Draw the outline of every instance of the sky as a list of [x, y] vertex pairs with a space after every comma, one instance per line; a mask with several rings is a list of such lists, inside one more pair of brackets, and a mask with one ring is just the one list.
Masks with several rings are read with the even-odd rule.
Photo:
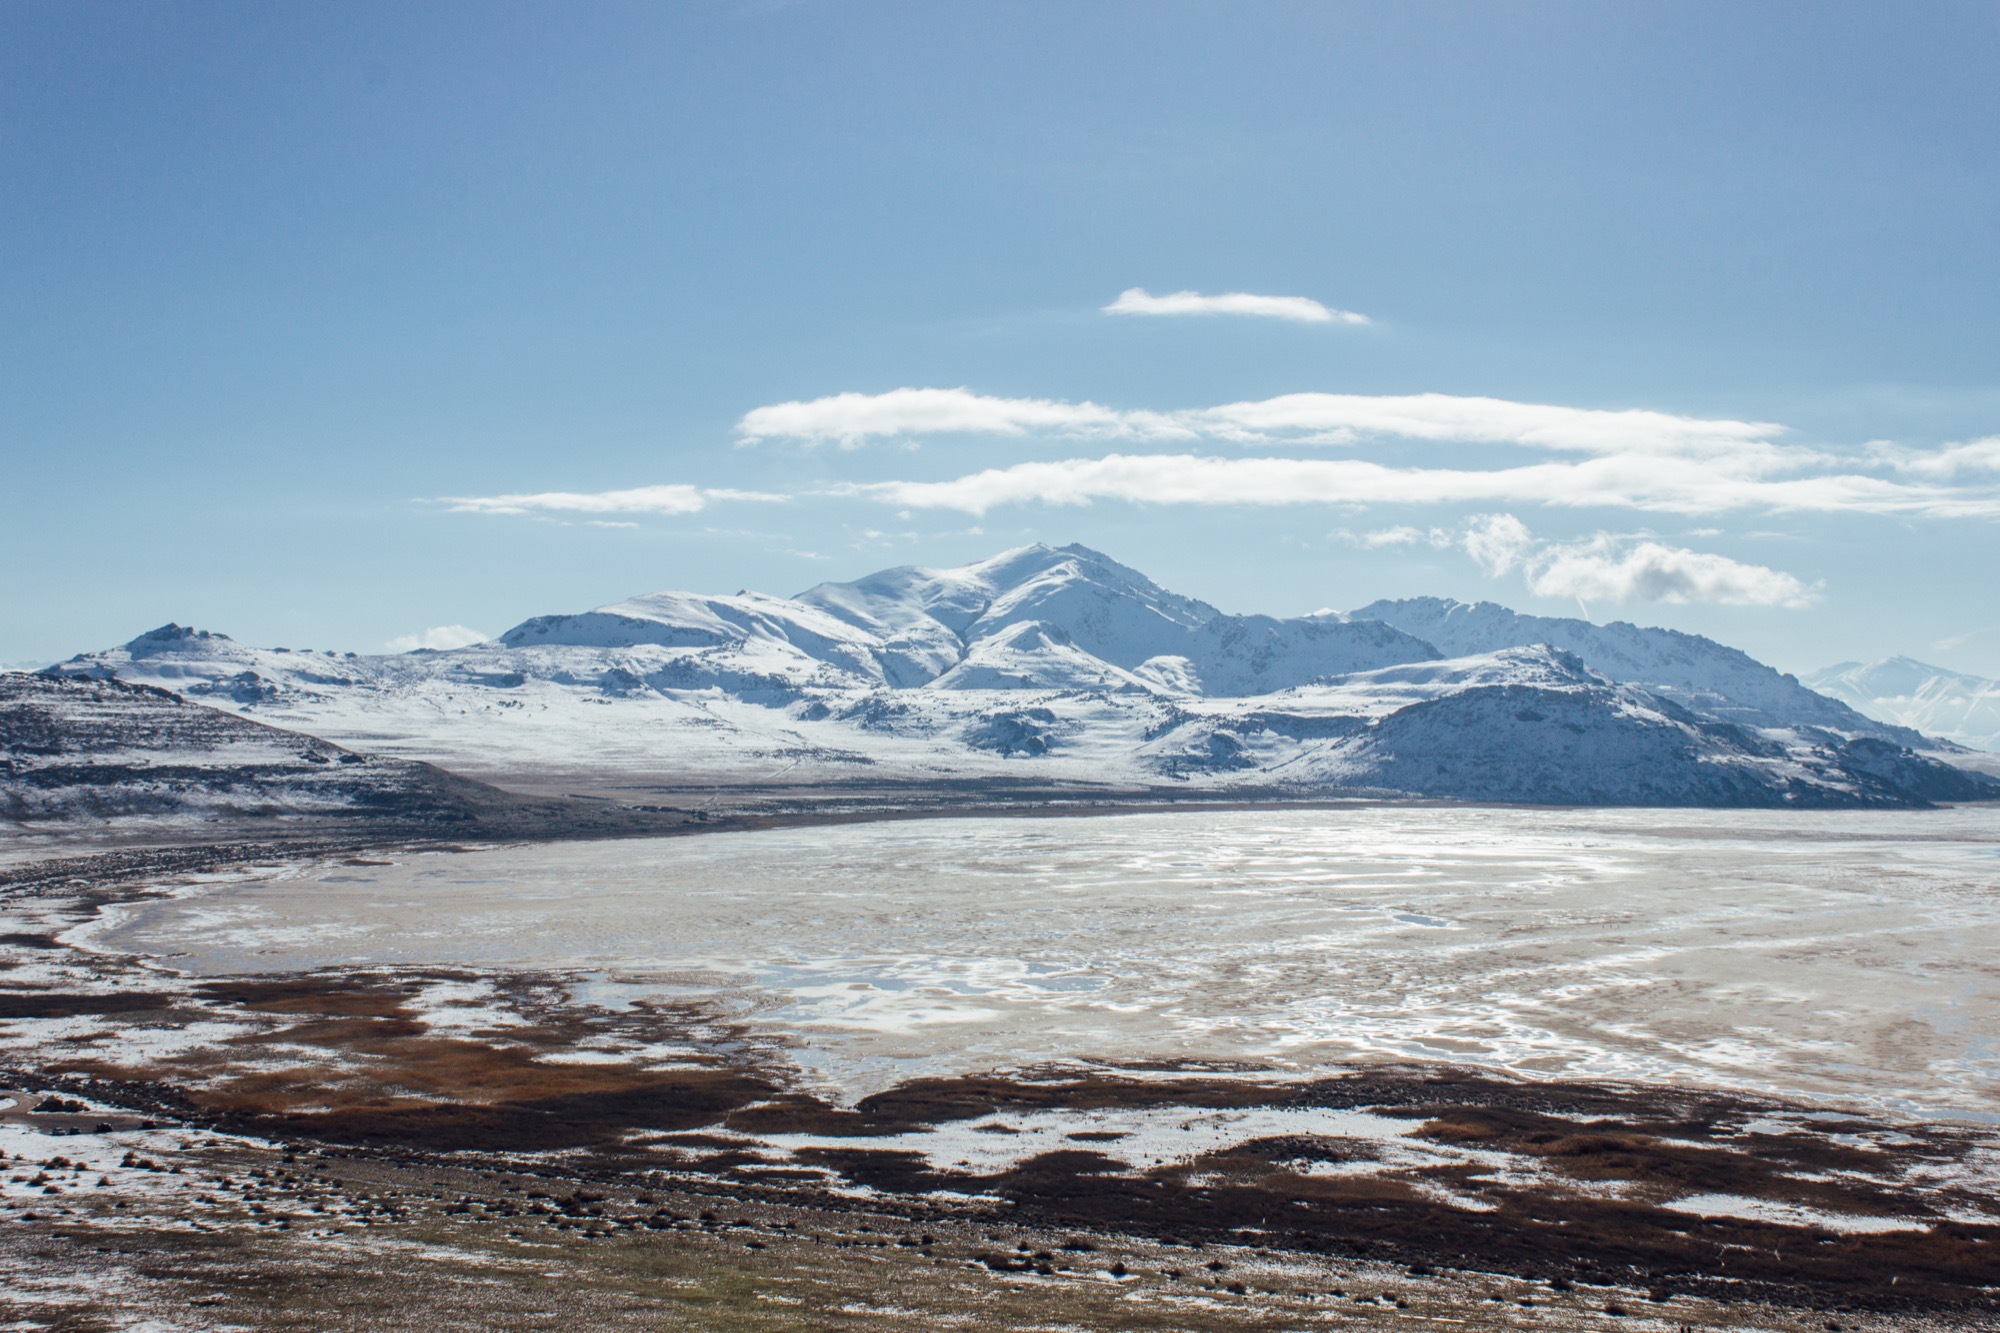
[[1704, 632], [1792, 672], [1897, 654], [2000, 677], [2000, 7], [1981, 3], [1035, 3], [236, 3], [9, 0], [0, 25], [0, 663], [41, 664], [179, 620], [260, 645], [374, 651], [457, 640], [663, 588], [786, 593], [898, 564], [953, 565], [1031, 541], [1082, 542], [1225, 610], [1290, 615], [1426, 594]]

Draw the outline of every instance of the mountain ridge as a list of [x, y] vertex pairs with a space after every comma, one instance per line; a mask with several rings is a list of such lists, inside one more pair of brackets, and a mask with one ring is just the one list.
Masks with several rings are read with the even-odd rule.
[[1790, 675], [1758, 662], [1742, 651], [1699, 635], [1617, 621], [1601, 624], [1574, 618], [1525, 615], [1494, 603], [1425, 597], [1377, 601], [1346, 615], [1350, 618], [1378, 619], [1423, 638], [1451, 657], [1541, 642], [1575, 652], [1611, 678], [1645, 686], [1703, 712], [1759, 726], [1809, 725], [1881, 735], [1902, 744], [1921, 744], [1925, 738], [1912, 729], [1882, 724], [1841, 701], [1826, 698]]
[[1679, 632], [1522, 616], [1500, 607], [1425, 599], [1373, 603], [1352, 613], [1289, 618], [1232, 614], [1176, 593], [1089, 547], [1033, 544], [954, 568], [903, 566], [786, 597], [655, 592], [582, 612], [530, 617], [487, 644], [385, 656], [257, 649], [174, 624], [48, 670], [163, 686], [197, 702], [496, 781], [562, 781], [630, 792], [665, 783], [840, 782], [859, 774], [894, 782], [1009, 780], [1315, 794], [1364, 791], [1468, 799], [1610, 803], [1868, 805], [1977, 797], [1982, 783], [1920, 754], [1926, 737], [1865, 716], [1720, 643]]
[[1805, 684], [1882, 721], [1923, 731], [1981, 751], [2000, 752], [2000, 681], [1939, 667], [1902, 655], [1867, 663], [1843, 662], [1806, 676]]

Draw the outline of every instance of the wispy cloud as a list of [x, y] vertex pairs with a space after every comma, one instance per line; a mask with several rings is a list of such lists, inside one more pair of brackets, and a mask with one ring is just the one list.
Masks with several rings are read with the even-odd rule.
[[[1645, 409], [1610, 410], [1446, 394], [1372, 395], [1305, 393], [1191, 409], [1134, 410], [1081, 401], [984, 395], [962, 388], [901, 388], [880, 394], [851, 393], [757, 407], [738, 422], [740, 443], [785, 440], [853, 448], [872, 440], [958, 434], [1109, 443], [1124, 449], [1100, 456], [1024, 461], [949, 478], [835, 484], [812, 493], [872, 499], [907, 509], [946, 509], [976, 515], [1013, 504], [1079, 505], [1101, 500], [1153, 504], [1288, 506], [1433, 505], [1607, 507], [1708, 518], [1732, 512], [1836, 513], [2000, 519], [2000, 436], [1926, 451], [1879, 443], [1842, 454], [1789, 442], [1780, 423], [1680, 415]], [[674, 484], [594, 492], [552, 492], [453, 497], [440, 502], [459, 512], [579, 516], [606, 523], [637, 514], [687, 515], [720, 501], [779, 502], [792, 496]], [[1466, 447], [1439, 466], [1356, 456], [1369, 440]], [[1189, 446], [1318, 447], [1350, 449], [1342, 456], [1248, 456], [1190, 452]]]
[[1935, 450], [1916, 450], [1892, 442], [1878, 441], [1868, 445], [1868, 452], [1874, 459], [1900, 473], [1930, 479], [1945, 480], [1969, 473], [2000, 473], [2000, 435], [1973, 441], [1949, 444]]
[[667, 484], [594, 492], [545, 492], [445, 498], [442, 502], [453, 512], [520, 515], [525, 514], [631, 514], [684, 515], [699, 512], [715, 501], [779, 502], [789, 497], [771, 493], [676, 484]]
[[879, 394], [850, 393], [760, 407], [744, 415], [736, 429], [745, 444], [784, 439], [810, 444], [835, 443], [850, 449], [868, 441], [955, 434], [1082, 439], [1136, 443], [1219, 442], [1241, 445], [1349, 445], [1370, 437], [1432, 442], [1508, 444], [1553, 451], [1607, 455], [1633, 452], [1705, 457], [1753, 453], [1769, 464], [1816, 459], [1812, 451], [1773, 443], [1786, 429], [1774, 423], [1691, 417], [1647, 410], [1602, 410], [1448, 394], [1380, 395], [1301, 393], [1202, 408], [1161, 411], [1110, 408], [1096, 403], [983, 395], [961, 388], [902, 388]]
[[1311, 298], [1299, 296], [1280, 296], [1235, 292], [1209, 295], [1187, 290], [1155, 296], [1140, 287], [1128, 288], [1102, 310], [1106, 313], [1122, 315], [1164, 316], [1227, 314], [1283, 319], [1297, 322], [1365, 325], [1371, 322], [1364, 314], [1329, 307]]
[[740, 420], [736, 431], [744, 444], [786, 439], [808, 444], [832, 443], [852, 449], [872, 439], [958, 434], [1021, 436], [1033, 434], [1069, 438], [1134, 439], [1197, 438], [1193, 431], [1175, 427], [1168, 413], [1123, 412], [1092, 403], [981, 395], [964, 388], [902, 388], [879, 394], [845, 393], [811, 400], [786, 402], [753, 409]]
[[414, 634], [403, 635], [388, 640], [386, 646], [390, 651], [400, 653], [423, 649], [443, 651], [466, 647], [487, 641], [490, 636], [464, 625], [452, 624], [429, 628]]
[[1626, 604], [1663, 602], [1788, 607], [1804, 606], [1815, 600], [1815, 591], [1787, 572], [1647, 539], [1633, 540], [1602, 533], [1581, 541], [1564, 543], [1539, 539], [1511, 513], [1476, 517], [1460, 535], [1459, 542], [1476, 563], [1492, 577], [1520, 570], [1530, 591], [1540, 596]]
[[1975, 640], [2000, 631], [2000, 624], [1990, 624], [1968, 630], [1933, 641], [1929, 646], [1933, 651], [1952, 652]]
[[1356, 534], [1344, 528], [1333, 534], [1336, 540], [1364, 549], [1373, 550], [1411, 545], [1425, 541], [1439, 533], [1437, 529], [1427, 530], [1405, 525]]
[[1784, 512], [1852, 512], [2000, 518], [2000, 493], [1915, 484], [1845, 473], [1773, 478], [1753, 451], [1740, 457], [1711, 459], [1704, 467], [1672, 455], [1634, 454], [1489, 469], [1405, 468], [1356, 459], [1199, 456], [1187, 454], [1124, 454], [1021, 463], [942, 481], [894, 481], [836, 486], [834, 493], [870, 498], [907, 508], [942, 508], [977, 514], [1008, 504], [1082, 505], [1101, 499], [1156, 504], [1242, 505], [1531, 504], [1565, 507], [1612, 507], [1693, 515], [1757, 509]]

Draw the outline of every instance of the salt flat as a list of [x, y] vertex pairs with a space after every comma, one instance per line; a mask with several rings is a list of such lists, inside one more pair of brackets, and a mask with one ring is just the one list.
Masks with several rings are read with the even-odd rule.
[[1077, 1060], [1239, 1060], [1307, 1072], [1365, 1059], [1440, 1060], [1543, 1076], [1637, 1079], [1872, 1105], [1886, 1111], [1992, 1120], [2000, 1083], [2000, 811], [1970, 807], [1924, 812], [1719, 812], [1355, 806], [1351, 809], [945, 819], [401, 855], [380, 866], [323, 863], [222, 878], [118, 909], [69, 938], [207, 975], [445, 964], [590, 974], [583, 998], [610, 1006], [651, 999], [706, 1002], [786, 1044], [806, 1079], [849, 1099], [911, 1077]]

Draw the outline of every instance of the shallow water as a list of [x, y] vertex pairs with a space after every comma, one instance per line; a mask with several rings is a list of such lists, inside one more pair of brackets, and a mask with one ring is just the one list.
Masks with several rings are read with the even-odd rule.
[[1870, 814], [1357, 807], [1353, 809], [924, 820], [410, 856], [389, 867], [326, 866], [201, 885], [174, 899], [120, 910], [88, 935], [95, 947], [157, 955], [200, 974], [426, 962], [589, 972], [588, 998], [614, 1004], [646, 993], [705, 999], [793, 1042], [797, 1063], [852, 1096], [915, 1074], [1017, 1066], [1060, 1058], [1249, 1060], [1308, 1071], [1362, 1058], [1447, 1059], [1537, 1074], [1675, 1080], [1991, 1119], [2000, 1089], [2000, 809]]

